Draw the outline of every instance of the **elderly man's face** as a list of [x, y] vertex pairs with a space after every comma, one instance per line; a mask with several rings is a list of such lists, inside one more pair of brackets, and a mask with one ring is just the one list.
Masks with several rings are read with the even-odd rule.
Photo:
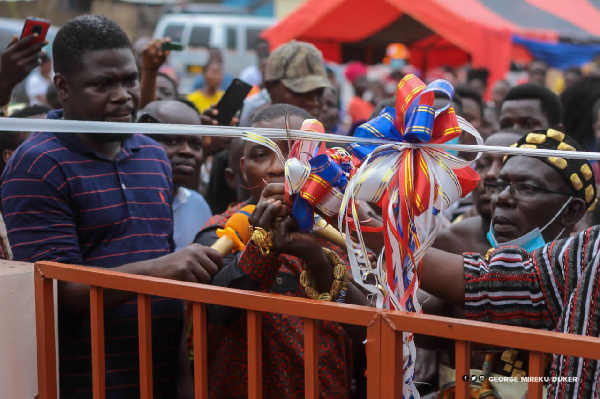
[[[530, 194], [513, 195], [508, 187], [500, 193], [491, 196], [492, 225], [496, 239], [500, 244], [520, 237], [537, 227], [541, 229], [555, 216], [570, 197], [566, 195], [542, 191], [546, 189], [574, 195], [573, 191], [557, 171], [539, 159], [522, 156], [509, 158], [499, 174], [499, 180], [509, 183], [524, 183], [536, 188], [531, 190]], [[543, 232], [544, 239], [548, 241], [555, 240], [564, 227], [562, 217], [557, 217]]]

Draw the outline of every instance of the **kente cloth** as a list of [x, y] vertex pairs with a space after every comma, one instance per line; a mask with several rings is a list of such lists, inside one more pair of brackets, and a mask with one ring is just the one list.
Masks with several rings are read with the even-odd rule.
[[[478, 254], [464, 254], [465, 288], [465, 307], [466, 317], [480, 321], [558, 331], [596, 337], [600, 336], [600, 308], [599, 304], [600, 262], [600, 226], [594, 226], [575, 237], [552, 242], [530, 254], [518, 247], [502, 247], [492, 253], [488, 263]], [[600, 364], [595, 360], [554, 354], [551, 369], [551, 377], [571, 377], [571, 381], [551, 382], [548, 398], [600, 398]]]
[[[207, 310], [208, 314], [209, 336], [208, 373], [210, 398], [237, 398], [247, 396], [247, 321], [245, 312], [229, 308], [209, 306]], [[263, 398], [304, 398], [304, 332], [301, 318], [286, 315], [262, 313]], [[299, 258], [283, 254], [276, 256], [263, 256], [251, 241], [244, 251], [225, 256], [223, 268], [213, 278], [211, 284], [296, 297], [307, 297], [299, 282], [299, 276], [304, 265]], [[352, 352], [350, 341], [340, 324], [324, 321], [319, 323], [319, 389], [323, 398], [347, 398], [350, 386]], [[223, 228], [229, 217], [248, 203], [244, 201], [220, 215], [213, 216], [196, 238], [195, 242], [208, 245], [216, 240], [215, 228]], [[347, 258], [341, 248], [319, 238], [322, 245], [338, 253], [347, 264]]]

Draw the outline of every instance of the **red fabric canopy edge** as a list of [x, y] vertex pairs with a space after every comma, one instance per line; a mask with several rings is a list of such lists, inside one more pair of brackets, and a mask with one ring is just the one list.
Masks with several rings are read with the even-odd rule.
[[[488, 26], [467, 19], [449, 4], [441, 3], [435, 0], [404, 1], [400, 0], [361, 0], [370, 7], [381, 7], [392, 6], [399, 10], [397, 17], [404, 12], [428, 27], [439, 35], [471, 55], [473, 67], [486, 67], [490, 73], [490, 83], [505, 77], [510, 65], [511, 47], [511, 31], [506, 24], [496, 24], [496, 26]], [[278, 24], [264, 32], [262, 36], [274, 47], [293, 39], [304, 39], [314, 43], [331, 53], [340, 52], [338, 43], [359, 41], [354, 35], [346, 40], [339, 35], [334, 39], [327, 37], [318, 38], [315, 33], [319, 26], [330, 32], [337, 27], [331, 25], [332, 15], [339, 13], [347, 14], [354, 11], [347, 0], [308, 0]], [[375, 32], [390, 23], [382, 23], [380, 18], [365, 19], [360, 27], [353, 25], [354, 30]], [[340, 27], [340, 31], [348, 31], [347, 27]], [[366, 32], [362, 38], [369, 37]], [[491, 83], [488, 94], [491, 90]]]

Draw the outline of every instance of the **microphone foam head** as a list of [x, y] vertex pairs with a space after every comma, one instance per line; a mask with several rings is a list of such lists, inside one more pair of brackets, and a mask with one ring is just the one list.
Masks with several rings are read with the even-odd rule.
[[230, 217], [225, 226], [233, 229], [238, 235], [243, 243], [246, 244], [250, 240], [249, 223], [248, 219], [254, 210], [256, 205], [247, 205], [241, 209], [236, 213]]

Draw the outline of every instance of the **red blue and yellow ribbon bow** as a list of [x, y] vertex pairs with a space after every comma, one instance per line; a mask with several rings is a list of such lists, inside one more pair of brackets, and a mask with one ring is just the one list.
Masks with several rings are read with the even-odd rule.
[[[347, 238], [347, 243], [354, 279], [365, 282], [367, 274], [375, 276], [376, 284], [364, 284], [377, 298], [378, 305], [406, 311], [420, 312], [420, 307], [416, 299], [418, 284], [418, 266], [426, 249], [432, 244], [436, 230], [436, 215], [476, 187], [479, 177], [469, 166], [470, 162], [458, 158], [443, 150], [424, 146], [411, 146], [418, 143], [441, 144], [460, 136], [464, 129], [475, 136], [481, 145], [481, 137], [464, 119], [460, 123], [451, 104], [454, 90], [449, 82], [440, 79], [427, 86], [414, 75], [408, 75], [397, 85], [396, 108], [388, 107], [376, 118], [360, 126], [354, 136], [387, 140], [392, 143], [380, 146], [356, 144], [351, 145], [351, 150], [356, 157], [362, 160], [362, 164], [347, 186], [338, 219], [340, 229], [350, 238], [350, 229], [356, 229], [359, 240], [358, 248]], [[373, 268], [365, 255], [366, 249], [361, 237], [360, 224], [348, 222], [357, 219], [355, 204], [357, 199], [380, 204], [383, 214], [385, 245], [385, 267], [380, 259], [377, 268]], [[404, 334], [405, 356], [404, 360], [405, 372], [404, 397], [418, 396], [413, 384], [415, 351], [411, 334]], [[444, 100], [442, 105], [436, 108], [434, 104], [436, 94]]]
[[[324, 215], [330, 217], [338, 215], [344, 192], [354, 168], [351, 155], [341, 148], [326, 149], [324, 145], [316, 141], [297, 141], [293, 146], [285, 165], [286, 187], [286, 195], [289, 202], [293, 203], [292, 211], [301, 231], [306, 232], [310, 231], [314, 224], [314, 216], [315, 208], [319, 209]], [[305, 120], [301, 130], [324, 133], [323, 125], [315, 120]]]

